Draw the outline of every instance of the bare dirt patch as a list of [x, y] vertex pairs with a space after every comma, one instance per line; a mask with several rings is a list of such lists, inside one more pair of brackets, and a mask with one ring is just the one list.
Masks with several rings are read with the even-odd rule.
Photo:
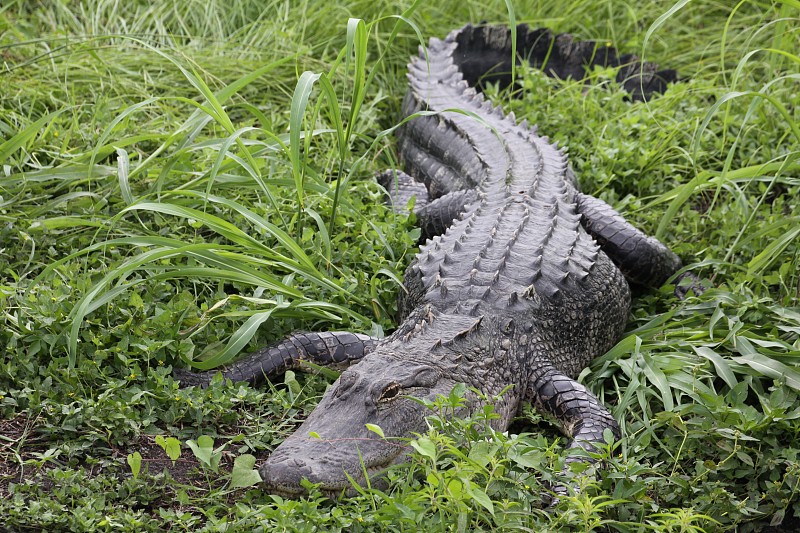
[[[0, 420], [0, 498], [5, 498], [10, 494], [9, 489], [10, 484], [22, 480], [26, 469], [25, 461], [34, 457], [32, 454], [43, 449], [42, 443], [38, 442], [35, 435], [36, 419], [32, 419], [28, 412], [20, 412], [14, 418]], [[30, 471], [39, 469], [35, 465], [27, 466]]]
[[129, 453], [138, 452], [142, 457], [142, 474], [147, 475], [156, 475], [166, 471], [178, 484], [194, 485], [200, 482], [206, 485], [206, 479], [201, 470], [201, 464], [188, 449], [182, 448], [180, 457], [173, 462], [159, 445], [155, 443], [155, 436], [141, 435], [136, 441], [131, 443], [126, 449], [115, 448], [111, 457], [125, 463]]

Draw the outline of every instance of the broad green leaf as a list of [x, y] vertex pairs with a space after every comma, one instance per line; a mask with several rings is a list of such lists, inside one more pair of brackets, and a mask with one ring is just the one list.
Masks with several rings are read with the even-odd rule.
[[368, 430], [376, 434], [382, 438], [386, 438], [385, 437], [384, 433], [381, 427], [377, 425], [369, 423], [365, 424], [365, 426]]
[[419, 453], [424, 456], [428, 457], [435, 461], [437, 457], [437, 453], [435, 444], [426, 436], [423, 436], [418, 439], [410, 441], [410, 445]]
[[256, 460], [255, 456], [248, 454], [243, 454], [235, 458], [231, 476], [231, 488], [240, 488], [251, 487], [263, 481], [259, 473], [254, 467]]
[[127, 462], [131, 470], [134, 479], [138, 479], [139, 474], [141, 469], [142, 457], [138, 451], [127, 455]]
[[474, 500], [487, 510], [491, 515], [494, 515], [494, 508], [493, 503], [487, 494], [483, 490], [471, 483], [466, 484], [466, 491], [472, 498]]
[[[745, 355], [730, 358], [735, 362], [748, 365], [760, 374], [783, 382], [788, 386], [800, 392], [800, 371], [783, 363], [760, 354], [754, 351], [746, 350], [742, 350], [748, 353]], [[737, 346], [741, 344], [743, 338], [737, 337]]]
[[212, 438], [203, 434], [196, 441], [192, 440], [187, 440], [186, 443], [200, 462], [210, 467], [212, 466], [212, 458], [214, 451], [214, 442]]
[[716, 370], [717, 375], [732, 389], [739, 383], [730, 367], [729, 362], [727, 361], [721, 356], [709, 348], [704, 346], [699, 347], [693, 347], [696, 353], [712, 362]]
[[668, 380], [665, 374], [657, 365], [651, 356], [643, 352], [641, 356], [644, 363], [644, 372], [650, 382], [659, 390], [664, 409], [666, 411], [673, 411], [674, 407], [672, 394]]
[[156, 444], [160, 446], [174, 463], [179, 458], [181, 453], [179, 440], [173, 437], [169, 437], [165, 439], [162, 435], [156, 435], [155, 440]]

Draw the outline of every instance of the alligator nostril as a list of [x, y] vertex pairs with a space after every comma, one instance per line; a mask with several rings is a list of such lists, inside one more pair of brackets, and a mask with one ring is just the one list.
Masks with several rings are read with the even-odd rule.
[[304, 478], [313, 478], [313, 471], [303, 460], [289, 457], [285, 457], [277, 460], [270, 458], [263, 464], [259, 471], [263, 481], [269, 486], [276, 487], [286, 490], [292, 488], [300, 489], [300, 481]]

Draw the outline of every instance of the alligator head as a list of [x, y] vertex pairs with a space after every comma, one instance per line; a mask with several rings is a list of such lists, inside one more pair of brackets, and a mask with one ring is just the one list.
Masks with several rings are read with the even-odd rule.
[[[392, 464], [401, 461], [408, 450], [406, 441], [398, 438], [409, 438], [416, 432], [425, 432], [425, 417], [431, 413], [421, 404], [411, 397], [433, 399], [440, 394], [447, 395], [456, 383], [434, 366], [400, 359], [379, 349], [351, 368], [345, 371], [326, 393], [316, 408], [300, 428], [274, 451], [259, 471], [269, 491], [290, 496], [298, 496], [305, 492], [299, 481], [305, 479], [320, 486], [326, 494], [333, 495], [352, 488], [351, 479], [362, 486], [366, 480], [365, 474], [371, 478]], [[375, 424], [383, 430], [385, 439], [369, 429], [366, 424]]]

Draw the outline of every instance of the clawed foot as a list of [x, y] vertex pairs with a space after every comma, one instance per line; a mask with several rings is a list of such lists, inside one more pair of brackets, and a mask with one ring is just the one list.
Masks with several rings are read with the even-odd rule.
[[702, 294], [705, 290], [699, 277], [692, 272], [688, 271], [679, 275], [674, 281], [675, 287], [674, 293], [680, 300], [684, 300], [688, 295], [690, 291], [697, 295]]

